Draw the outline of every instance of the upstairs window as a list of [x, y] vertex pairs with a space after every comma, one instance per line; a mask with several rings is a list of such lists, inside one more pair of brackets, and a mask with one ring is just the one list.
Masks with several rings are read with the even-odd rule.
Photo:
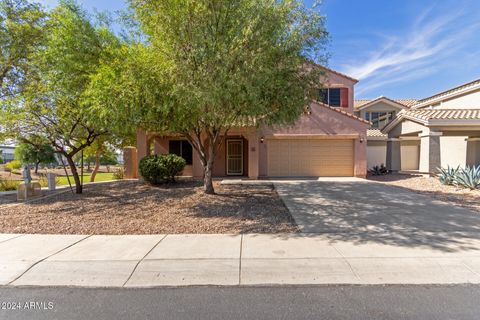
[[170, 140], [169, 143], [169, 153], [177, 155], [185, 159], [187, 165], [192, 165], [192, 158], [193, 152], [191, 144], [186, 140]]
[[346, 88], [327, 88], [323, 89], [319, 89], [319, 101], [332, 107], [348, 107], [348, 89]]
[[365, 119], [371, 122], [372, 122], [372, 124], [371, 128], [381, 128], [387, 124], [389, 122], [395, 117], [395, 113], [396, 112], [393, 111], [389, 112], [366, 112], [365, 115]]

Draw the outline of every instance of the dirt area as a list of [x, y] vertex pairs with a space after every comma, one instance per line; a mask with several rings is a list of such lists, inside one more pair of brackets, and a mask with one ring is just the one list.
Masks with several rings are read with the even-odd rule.
[[372, 176], [367, 179], [377, 181], [387, 184], [397, 186], [415, 191], [424, 194], [428, 195], [436, 199], [459, 206], [471, 209], [480, 213], [480, 190], [473, 190], [451, 186], [444, 185], [439, 182], [438, 178], [418, 175], [389, 174], [382, 176]]
[[121, 181], [104, 184], [86, 185], [83, 195], [73, 195], [69, 192], [65, 192], [27, 204], [0, 204], [0, 233], [101, 234], [223, 233], [274, 233], [298, 231], [293, 219], [272, 186], [264, 185], [222, 185], [215, 183], [217, 195], [204, 195], [200, 183], [193, 181], [184, 181], [173, 185], [156, 187], [136, 181]]

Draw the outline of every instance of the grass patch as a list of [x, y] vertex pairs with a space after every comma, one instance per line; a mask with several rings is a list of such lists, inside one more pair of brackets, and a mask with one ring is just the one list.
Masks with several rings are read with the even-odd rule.
[[21, 181], [13, 180], [4, 180], [0, 179], [0, 192], [5, 191], [13, 191], [17, 190], [18, 185], [22, 182]]
[[[102, 172], [97, 174], [95, 178], [95, 182], [97, 182], [115, 180], [114, 176], [114, 172], [108, 173], [104, 173]], [[57, 176], [57, 185], [68, 185], [68, 181], [66, 176]], [[84, 174], [83, 177], [83, 183], [89, 183], [91, 174]], [[70, 175], [70, 181], [74, 186], [74, 181], [73, 176]]]

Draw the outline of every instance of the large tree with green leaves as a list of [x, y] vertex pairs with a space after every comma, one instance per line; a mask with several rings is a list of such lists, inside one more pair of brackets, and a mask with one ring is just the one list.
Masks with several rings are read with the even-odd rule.
[[11, 98], [17, 94], [30, 66], [30, 60], [44, 40], [45, 31], [46, 15], [39, 4], [30, 2], [26, 0], [0, 0], [0, 99]]
[[104, 25], [95, 25], [86, 12], [79, 7], [74, 1], [60, 1], [58, 6], [50, 12], [46, 25], [47, 31], [43, 47], [37, 51], [31, 60], [31, 70], [23, 89], [20, 102], [15, 104], [9, 113], [11, 121], [4, 121], [4, 125], [7, 130], [15, 133], [16, 138], [25, 143], [35, 145], [37, 141], [48, 141], [58, 153], [67, 161], [74, 179], [77, 193], [82, 193], [82, 187], [79, 175], [73, 158], [84, 149], [91, 145], [99, 138], [108, 134], [109, 129], [98, 117], [85, 97], [85, 93], [91, 80], [102, 60], [108, 60], [111, 49], [117, 45], [117, 39]]
[[[323, 17], [316, 8], [306, 8], [300, 0], [248, 0], [234, 1], [212, 0], [163, 0], [153, 1], [131, 0], [131, 6], [145, 36], [145, 41], [135, 43], [117, 52], [119, 58], [104, 65], [95, 77], [94, 85], [91, 89], [101, 100], [96, 102], [101, 106], [110, 105], [120, 111], [115, 114], [128, 117], [130, 124], [164, 134], [181, 133], [188, 139], [198, 154], [204, 168], [205, 193], [214, 193], [212, 181], [212, 170], [216, 153], [222, 139], [232, 126], [247, 119], [254, 119], [258, 125], [286, 124], [295, 121], [309, 102], [314, 88], [319, 86], [321, 70], [311, 61], [324, 62], [324, 45], [327, 38]], [[120, 118], [118, 123], [126, 123]]]

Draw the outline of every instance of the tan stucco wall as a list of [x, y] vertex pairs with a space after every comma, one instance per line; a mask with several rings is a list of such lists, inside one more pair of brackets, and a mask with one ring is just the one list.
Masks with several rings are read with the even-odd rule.
[[461, 109], [480, 109], [480, 90], [476, 90], [476, 91], [465, 94], [457, 97], [440, 102], [435, 108], [442, 109], [454, 108]]
[[428, 128], [418, 123], [408, 120], [403, 120], [403, 121], [394, 127], [387, 135], [391, 138], [397, 138], [402, 135], [415, 135], [427, 129]]
[[441, 160], [441, 166], [445, 167], [449, 166], [454, 167], [460, 166], [463, 167], [466, 165], [467, 157], [467, 141], [466, 143], [467, 136], [440, 136]]
[[349, 95], [349, 99], [348, 108], [341, 108], [347, 112], [353, 114], [354, 91], [354, 87], [355, 83], [354, 81], [341, 76], [331, 72], [327, 72], [324, 79], [321, 79], [320, 82], [328, 87], [335, 88], [348, 88]]
[[371, 168], [376, 165], [380, 165], [382, 164], [386, 165], [386, 161], [387, 145], [386, 141], [368, 141], [367, 146], [367, 168]]

